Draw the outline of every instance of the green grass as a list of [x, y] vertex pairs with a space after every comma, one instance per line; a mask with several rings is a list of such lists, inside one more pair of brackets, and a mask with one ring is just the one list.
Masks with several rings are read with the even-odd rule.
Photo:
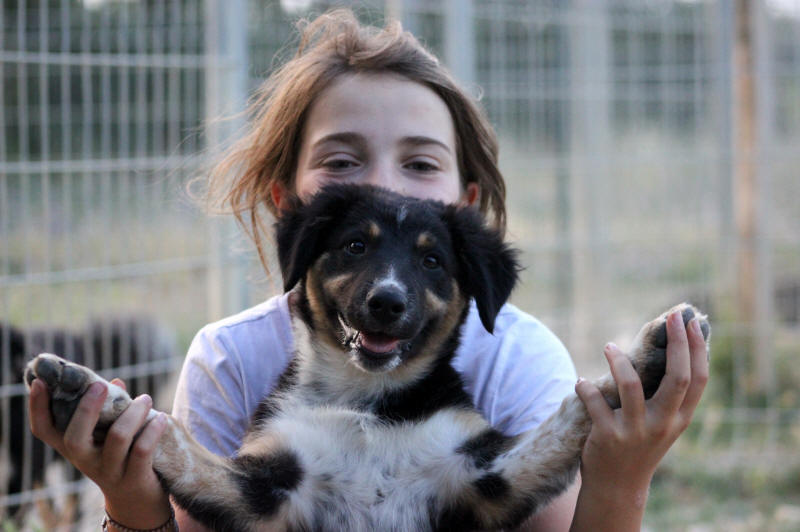
[[764, 530], [800, 530], [800, 521], [786, 518], [786, 508], [800, 508], [800, 462], [792, 449], [785, 449], [766, 459], [760, 455], [743, 453], [734, 458], [728, 458], [729, 464], [721, 465], [713, 459], [715, 452], [679, 445], [661, 466], [653, 480], [645, 518], [646, 526], [657, 531], [680, 531], [692, 528], [703, 530], [739, 530], [757, 532]]

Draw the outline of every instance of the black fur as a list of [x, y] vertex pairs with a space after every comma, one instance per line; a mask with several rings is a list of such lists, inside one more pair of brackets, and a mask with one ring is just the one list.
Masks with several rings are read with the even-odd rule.
[[294, 198], [278, 220], [277, 231], [278, 257], [284, 280], [284, 290], [288, 291], [304, 277], [307, 270], [322, 251], [326, 238], [342, 215], [355, 207], [352, 200], [359, 194], [349, 192], [346, 187], [327, 186], [325, 194], [317, 194], [311, 204], [304, 206], [298, 198]]
[[497, 473], [487, 473], [475, 482], [475, 487], [482, 496], [489, 500], [494, 500], [501, 499], [507, 495], [511, 488], [507, 480]]
[[277, 414], [278, 404], [277, 399], [281, 394], [295, 385], [297, 381], [297, 364], [296, 359], [292, 359], [287, 367], [279, 378], [277, 383], [271, 394], [262, 400], [259, 404], [252, 418], [251, 423], [250, 432], [257, 430], [259, 426], [270, 419]]
[[442, 215], [450, 228], [453, 239], [453, 246], [458, 256], [461, 267], [459, 278], [460, 285], [471, 287], [469, 293], [475, 300], [482, 323], [488, 332], [493, 332], [494, 322], [497, 314], [510, 295], [518, 279], [519, 268], [516, 257], [517, 253], [507, 245], [497, 233], [486, 229], [483, 219], [476, 210], [448, 206]]
[[288, 496], [288, 492], [296, 488], [302, 480], [304, 474], [296, 456], [287, 449], [270, 455], [262, 456], [245, 455], [236, 457], [233, 462], [237, 467], [236, 480], [240, 487], [243, 497], [252, 513], [261, 517], [270, 517], [277, 511], [280, 505]]
[[[653, 332], [653, 337], [650, 343], [653, 347], [653, 350], [657, 352], [657, 356], [647, 357], [647, 366], [641, 367], [635, 360], [633, 363], [634, 367], [641, 377], [645, 398], [648, 399], [652, 397], [659, 387], [666, 370], [667, 324], [666, 322]], [[683, 325], [687, 325], [695, 316], [694, 311], [690, 308], [685, 308], [682, 314]], [[706, 340], [710, 333], [710, 327], [706, 321], [701, 321], [701, 331]], [[619, 407], [619, 403], [611, 405], [615, 408]]]
[[472, 408], [471, 398], [464, 390], [462, 381], [459, 374], [450, 366], [449, 362], [440, 361], [430, 374], [414, 385], [383, 396], [368, 409], [387, 422], [401, 422], [416, 421], [426, 418], [445, 407], [455, 407]]
[[504, 434], [492, 428], [490, 428], [464, 443], [457, 451], [472, 458], [476, 467], [480, 469], [485, 469], [492, 465], [493, 461], [502, 453], [508, 450], [515, 443], [515, 438]]
[[235, 510], [224, 505], [212, 505], [204, 498], [195, 493], [190, 494], [176, 490], [172, 490], [163, 477], [156, 472], [164, 490], [170, 493], [180, 507], [185, 510], [196, 520], [216, 532], [240, 532], [244, 530], [250, 530], [252, 525], [245, 517]]

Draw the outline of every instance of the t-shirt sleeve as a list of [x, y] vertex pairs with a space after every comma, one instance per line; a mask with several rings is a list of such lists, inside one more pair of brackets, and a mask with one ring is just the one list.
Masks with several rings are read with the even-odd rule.
[[463, 345], [454, 365], [464, 378], [467, 390], [472, 395], [474, 404], [484, 415], [492, 426], [505, 433], [515, 435], [535, 428], [556, 411], [565, 397], [573, 391], [577, 378], [575, 369], [567, 350], [559, 339], [541, 322], [517, 309], [502, 311], [507, 314], [496, 322], [494, 335], [489, 334], [468, 321], [467, 328], [478, 329], [478, 333], [468, 334], [465, 340], [469, 345]]
[[179, 377], [172, 413], [194, 437], [198, 442], [214, 453], [224, 456], [230, 456], [239, 448], [248, 424], [242, 364], [236, 352], [216, 330], [206, 327], [196, 335], [190, 346]]
[[[494, 416], [498, 427], [510, 434], [518, 434], [537, 427], [554, 413], [567, 395], [573, 392], [577, 377], [573, 363], [565, 347], [554, 334], [539, 323], [532, 331], [525, 331], [533, 326], [528, 323], [520, 323], [515, 326], [522, 330], [508, 336], [502, 347], [503, 351], [502, 359], [497, 372], [497, 377], [491, 385], [495, 390]], [[537, 341], [528, 340], [533, 336]]]

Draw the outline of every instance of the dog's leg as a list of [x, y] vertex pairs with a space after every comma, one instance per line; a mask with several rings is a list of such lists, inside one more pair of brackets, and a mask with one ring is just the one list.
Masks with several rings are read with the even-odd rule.
[[[214, 530], [225, 531], [251, 531], [261, 522], [269, 521], [274, 524], [281, 519], [280, 507], [300, 476], [296, 470], [294, 476], [285, 473], [292, 460], [285, 455], [259, 458], [258, 468], [249, 467], [248, 458], [244, 457], [228, 460], [215, 455], [194, 441], [178, 421], [168, 416], [168, 425], [160, 440], [154, 456], [153, 466], [167, 492], [196, 519]], [[25, 381], [29, 386], [35, 378], [41, 379], [49, 389], [54, 424], [60, 431], [65, 429], [81, 397], [93, 382], [104, 382], [109, 391], [94, 433], [95, 440], [102, 441], [112, 423], [130, 405], [131, 399], [123, 389], [106, 381], [87, 368], [69, 362], [54, 355], [42, 354], [30, 362], [25, 373]], [[148, 421], [159, 413], [151, 409]]]
[[[515, 438], [509, 438], [490, 430], [465, 443], [459, 451], [469, 456], [475, 469], [474, 481], [460, 504], [452, 506], [441, 518], [440, 525], [462, 521], [466, 514], [480, 528], [495, 528], [515, 525], [542, 507], [570, 485], [579, 466], [581, 453], [591, 427], [591, 420], [582, 402], [573, 394], [565, 399], [557, 412], [535, 430]], [[676, 307], [644, 326], [637, 336], [629, 356], [642, 381], [646, 398], [652, 396], [660, 383], [666, 369], [666, 317], [674, 310], [681, 310], [685, 324], [696, 315], [700, 319], [701, 329], [707, 342], [710, 330], [706, 317], [690, 306], [685, 304]], [[595, 382], [611, 408], [620, 407], [619, 394], [613, 378], [609, 374]]]

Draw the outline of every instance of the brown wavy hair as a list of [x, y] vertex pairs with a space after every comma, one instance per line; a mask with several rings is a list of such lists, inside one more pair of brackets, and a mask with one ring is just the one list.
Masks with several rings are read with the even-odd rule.
[[254, 243], [262, 263], [268, 271], [264, 237], [270, 234], [269, 223], [279, 212], [270, 195], [273, 184], [280, 183], [288, 192], [293, 190], [298, 156], [307, 112], [315, 98], [339, 76], [360, 73], [388, 73], [399, 75], [432, 89], [446, 104], [454, 122], [458, 166], [463, 188], [470, 183], [477, 183], [480, 193], [478, 207], [500, 231], [506, 230], [505, 183], [498, 167], [498, 145], [496, 135], [484, 113], [474, 100], [460, 88], [445, 67], [396, 21], [390, 22], [383, 28], [361, 25], [349, 9], [337, 9], [321, 15], [312, 21], [302, 20], [297, 24], [300, 39], [296, 54], [271, 74], [255, 93], [248, 108], [249, 123], [245, 135], [233, 145], [211, 171], [207, 192], [208, 205], [233, 214]]

